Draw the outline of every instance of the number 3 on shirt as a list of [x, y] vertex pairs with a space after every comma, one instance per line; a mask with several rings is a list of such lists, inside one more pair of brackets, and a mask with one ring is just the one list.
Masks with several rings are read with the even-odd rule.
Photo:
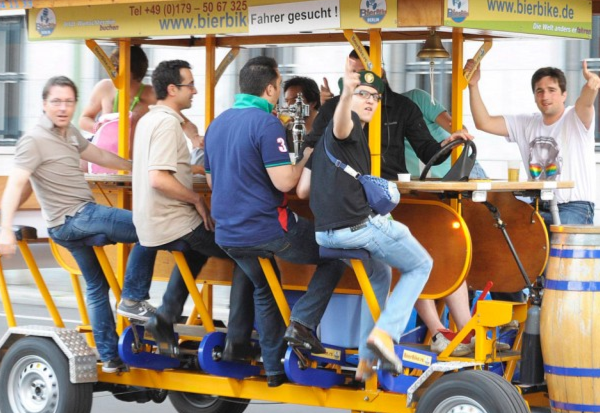
[[278, 145], [279, 144], [278, 148], [280, 152], [285, 153], [289, 152], [288, 151], [286, 144], [286, 142], [284, 138], [278, 138], [277, 141]]

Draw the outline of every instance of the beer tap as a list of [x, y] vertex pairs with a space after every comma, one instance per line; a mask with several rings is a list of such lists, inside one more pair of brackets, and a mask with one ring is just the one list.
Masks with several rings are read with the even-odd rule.
[[302, 143], [304, 142], [304, 137], [306, 133], [305, 118], [309, 116], [310, 110], [309, 105], [303, 103], [302, 93], [298, 93], [295, 103], [289, 107], [289, 112], [293, 119], [292, 130], [293, 143], [294, 145], [295, 162], [298, 162], [301, 158]]

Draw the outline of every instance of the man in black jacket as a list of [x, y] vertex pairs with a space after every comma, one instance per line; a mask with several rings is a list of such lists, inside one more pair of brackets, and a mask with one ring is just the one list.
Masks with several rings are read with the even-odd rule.
[[[422, 112], [415, 103], [408, 98], [391, 90], [384, 73], [381, 74], [385, 84], [385, 90], [383, 94], [381, 109], [382, 113], [381, 120], [381, 177], [390, 180], [397, 180], [397, 173], [407, 173], [405, 158], [405, 144], [404, 137], [406, 137], [422, 162], [426, 163], [444, 146], [451, 141], [461, 138], [466, 139], [473, 139], [463, 131], [455, 132], [447, 139], [438, 143], [431, 135], [424, 121]], [[316, 118], [313, 123], [312, 130], [305, 139], [308, 145], [312, 147], [321, 136], [332, 118], [340, 96], [329, 98], [322, 106]], [[354, 50], [349, 55], [351, 66], [355, 72], [365, 70], [364, 66]], [[447, 158], [442, 156], [436, 164], [443, 162]], [[365, 128], [365, 134], [368, 134], [368, 124]], [[364, 47], [369, 53], [369, 46]], [[333, 96], [330, 92], [329, 96]]]

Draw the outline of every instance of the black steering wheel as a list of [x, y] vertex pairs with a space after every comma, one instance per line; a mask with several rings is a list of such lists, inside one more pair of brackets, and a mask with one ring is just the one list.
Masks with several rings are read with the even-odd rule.
[[420, 179], [421, 181], [425, 180], [430, 169], [439, 159], [441, 157], [449, 153], [451, 150], [460, 145], [464, 145], [465, 147], [460, 156], [447, 173], [440, 181], [468, 181], [468, 178], [476, 160], [477, 152], [476, 146], [472, 140], [457, 139], [442, 147], [429, 161], [425, 166], [421, 174]]

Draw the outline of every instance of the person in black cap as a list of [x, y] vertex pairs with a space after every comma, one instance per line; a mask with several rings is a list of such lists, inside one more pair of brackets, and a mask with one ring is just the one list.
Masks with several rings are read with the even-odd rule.
[[[457, 139], [473, 139], [463, 131], [455, 132], [442, 142], [437, 142], [431, 135], [423, 118], [423, 114], [417, 105], [407, 97], [392, 91], [387, 82], [384, 71], [382, 78], [385, 92], [382, 99], [381, 134], [381, 177], [390, 180], [397, 180], [397, 173], [408, 173], [405, 158], [405, 136], [420, 160], [426, 164], [445, 144]], [[339, 96], [328, 99], [323, 105], [313, 123], [312, 130], [305, 138], [306, 145], [313, 146], [323, 134], [329, 122], [333, 117], [334, 112], [339, 100]], [[357, 72], [366, 69], [354, 49], [348, 56], [352, 71]], [[326, 87], [321, 87], [321, 94], [322, 100], [333, 95]], [[442, 163], [446, 158], [442, 156], [436, 164]], [[365, 129], [365, 135], [368, 136], [368, 125]], [[369, 53], [369, 46], [364, 47]]]
[[[322, 137], [317, 143], [309, 161], [311, 169], [305, 167], [296, 193], [303, 198], [310, 192], [310, 206], [315, 218], [316, 240], [319, 245], [330, 248], [355, 249], [366, 249], [372, 258], [364, 261], [374, 292], [381, 307], [386, 306], [375, 325], [365, 304], [361, 313], [359, 357], [356, 380], [367, 380], [374, 372], [374, 367], [380, 360], [381, 368], [400, 373], [403, 365], [394, 351], [394, 341], [398, 341], [407, 324], [414, 304], [428, 279], [433, 263], [428, 253], [412, 235], [406, 226], [394, 220], [390, 214], [382, 216], [373, 212], [367, 201], [360, 182], [335, 165], [329, 157], [327, 151], [362, 174], [369, 174], [371, 167], [369, 147], [363, 128], [373, 117], [385, 88], [382, 79], [371, 71], [354, 72], [349, 58], [343, 80], [343, 89], [333, 116]], [[401, 278], [386, 304], [391, 278], [391, 265], [403, 273]]]
[[[384, 89], [382, 97], [381, 158], [381, 177], [391, 180], [397, 180], [397, 173], [407, 173], [405, 143], [409, 142], [417, 156], [422, 162], [427, 163], [444, 145], [456, 139], [472, 139], [473, 137], [464, 131], [455, 132], [439, 143], [431, 134], [424, 119], [423, 114], [416, 103], [406, 96], [392, 91], [383, 72], [382, 78]], [[418, 313], [430, 330], [433, 337], [433, 350], [439, 353], [451, 342], [441, 332], [450, 337], [450, 331], [442, 328], [433, 300], [419, 300], [417, 307]], [[319, 113], [313, 123], [313, 130], [304, 138], [308, 145], [314, 145], [320, 138], [332, 118], [340, 97], [334, 97], [327, 86], [321, 88], [321, 99], [326, 101], [321, 107]], [[460, 327], [470, 320], [467, 287], [463, 283], [456, 292], [444, 298]], [[354, 49], [349, 55], [348, 60], [352, 71], [357, 72], [364, 70], [364, 66], [357, 53]], [[455, 351], [454, 356], [460, 356], [469, 353], [472, 349], [469, 336]], [[437, 164], [442, 163], [447, 157], [441, 157]], [[365, 135], [368, 136], [368, 125], [365, 125]], [[371, 50], [365, 46], [367, 53]]]

